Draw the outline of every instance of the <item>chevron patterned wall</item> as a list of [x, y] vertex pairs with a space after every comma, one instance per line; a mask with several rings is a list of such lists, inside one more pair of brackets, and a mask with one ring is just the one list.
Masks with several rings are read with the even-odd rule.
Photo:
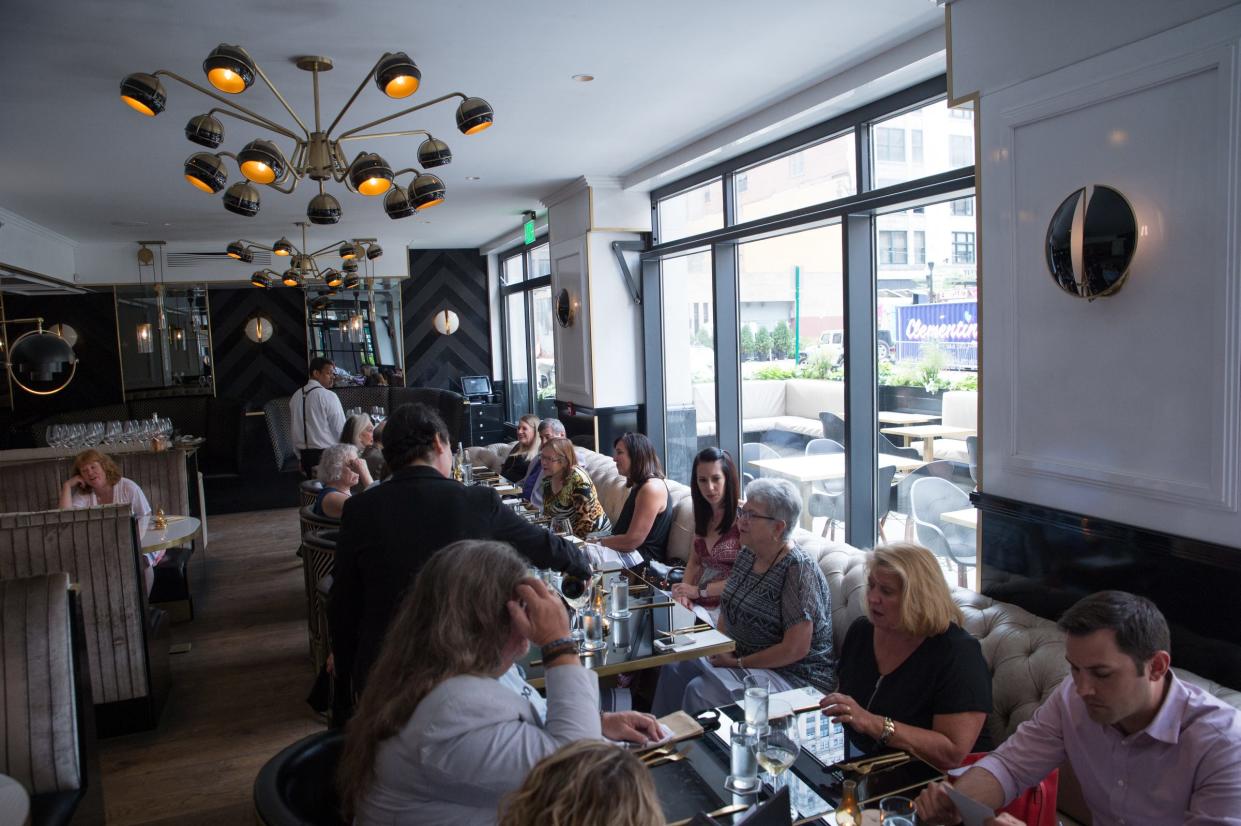
[[[239, 400], [245, 410], [257, 410], [273, 398], [289, 396], [305, 382], [307, 373], [305, 306], [303, 290], [296, 288], [259, 289], [247, 286], [242, 288], [211, 287], [208, 294], [210, 309], [216, 390], [219, 397]], [[244, 333], [245, 322], [257, 311], [271, 319], [274, 329], [273, 339], [261, 344], [253, 343]]]
[[[405, 337], [405, 372], [407, 385], [443, 388], [460, 392], [459, 378], [464, 375], [490, 375], [491, 359], [486, 259], [474, 249], [455, 250], [410, 250], [410, 277], [402, 282], [402, 325]], [[444, 309], [454, 310], [460, 320], [460, 328], [452, 335], [441, 335], [432, 327], [433, 314]]]

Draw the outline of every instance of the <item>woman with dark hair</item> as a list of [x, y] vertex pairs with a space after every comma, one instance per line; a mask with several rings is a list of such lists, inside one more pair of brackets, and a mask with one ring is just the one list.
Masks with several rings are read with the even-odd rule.
[[553, 438], [543, 442], [540, 454], [540, 460], [543, 470], [542, 491], [543, 515], [553, 519], [564, 518], [571, 520], [573, 534], [579, 538], [585, 538], [589, 533], [610, 530], [611, 524], [599, 500], [596, 489], [589, 475], [577, 462], [573, 445], [567, 438]]
[[[494, 824], [502, 798], [518, 788], [538, 762], [561, 747], [580, 740], [631, 739], [641, 743], [660, 734], [652, 716], [631, 712], [599, 715], [597, 676], [582, 664], [570, 635], [567, 615], [558, 595], [527, 575], [527, 562], [503, 542], [459, 541], [442, 548], [427, 561], [400, 606], [349, 728], [337, 776], [346, 815], [356, 826], [418, 824]], [[527, 697], [538, 693], [521, 681], [516, 691], [503, 679], [533, 643], [541, 646], [547, 686], [546, 710], [542, 713]]]
[[625, 433], [614, 441], [614, 459], [618, 472], [625, 477], [630, 491], [611, 535], [600, 540], [601, 545], [619, 552], [626, 564], [632, 567], [654, 559], [661, 562], [665, 561], [667, 540], [672, 523], [671, 496], [654, 446], [645, 435], [638, 433]]
[[737, 469], [729, 453], [717, 447], [708, 447], [699, 452], [693, 462], [691, 492], [695, 525], [693, 550], [687, 563], [682, 583], [673, 584], [671, 596], [688, 609], [696, 602], [709, 609], [716, 608], [741, 547], [738, 527], [735, 519], [740, 489]]

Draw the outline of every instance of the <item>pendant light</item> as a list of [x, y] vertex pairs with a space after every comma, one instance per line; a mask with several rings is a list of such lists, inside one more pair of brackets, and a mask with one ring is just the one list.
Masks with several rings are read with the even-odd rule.
[[[153, 350], [154, 339], [152, 325], [144, 320], [136, 326], [135, 332], [137, 343], [137, 352], [141, 354], [151, 354]], [[139, 286], [143, 287], [142, 268], [145, 264], [153, 267], [154, 255], [147, 247], [145, 242], [140, 242], [140, 248], [137, 254]], [[141, 309], [143, 305], [140, 295], [138, 304]], [[153, 283], [155, 277], [153, 269]]]

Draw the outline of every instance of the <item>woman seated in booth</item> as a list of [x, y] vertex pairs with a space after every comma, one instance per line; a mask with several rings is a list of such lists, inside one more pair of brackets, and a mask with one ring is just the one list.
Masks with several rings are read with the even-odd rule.
[[369, 415], [360, 413], [348, 417], [340, 439], [341, 444], [353, 445], [357, 449], [359, 457], [365, 461], [373, 479], [384, 478], [386, 468], [383, 461], [381, 444], [379, 440], [379, 434]]
[[834, 689], [836, 681], [830, 598], [827, 582], [817, 562], [789, 538], [800, 517], [802, 504], [798, 489], [788, 480], [765, 478], [753, 480], [746, 489], [747, 499], [736, 513], [742, 547], [722, 593], [717, 629], [735, 640], [734, 652], [662, 666], [652, 709], [657, 716], [681, 709], [694, 713], [731, 702], [746, 676], [759, 676], [773, 693], [809, 685], [824, 691]]
[[[505, 543], [465, 539], [438, 550], [422, 568], [396, 614], [349, 726], [337, 776], [346, 815], [357, 826], [416, 824], [495, 824], [503, 797], [519, 788], [536, 764], [570, 742], [607, 738], [645, 742], [660, 737], [654, 717], [636, 712], [599, 713], [598, 677], [582, 664], [570, 635], [568, 616], [560, 597], [528, 574], [528, 562]], [[525, 656], [531, 643], [541, 646], [547, 699], [517, 676], [514, 664]]]
[[866, 613], [850, 626], [841, 649], [839, 691], [821, 698], [820, 706], [844, 726], [852, 751], [865, 753], [884, 747], [902, 749], [943, 770], [959, 766], [967, 753], [991, 748], [984, 724], [992, 708], [991, 678], [978, 641], [963, 628], [963, 615], [953, 600], [934, 554], [915, 544], [892, 543], [875, 547], [866, 564]]
[[358, 455], [357, 448], [350, 444], [336, 444], [324, 450], [316, 470], [317, 478], [323, 484], [312, 507], [315, 514], [339, 520], [345, 502], [352, 494], [352, 489], [365, 490], [373, 481], [366, 463]]
[[[142, 489], [130, 479], [123, 477], [118, 466], [109, 456], [95, 449], [88, 449], [75, 456], [69, 479], [63, 483], [60, 493], [58, 507], [63, 510], [111, 504], [128, 504], [134, 517], [144, 519], [152, 510]], [[152, 567], [164, 556], [164, 550], [145, 554], [144, 579], [148, 595], [155, 579]]]
[[626, 433], [615, 439], [613, 457], [619, 474], [625, 478], [629, 493], [611, 535], [600, 540], [600, 544], [619, 553], [628, 567], [635, 567], [651, 560], [665, 561], [668, 536], [673, 522], [670, 492], [654, 446], [643, 433]]
[[559, 437], [543, 442], [540, 452], [540, 460], [543, 471], [542, 490], [543, 514], [553, 519], [566, 518], [571, 521], [573, 535], [583, 539], [592, 532], [611, 530], [611, 523], [601, 504], [594, 484], [588, 473], [577, 462], [573, 444], [568, 438]]
[[691, 494], [694, 518], [694, 533], [693, 550], [687, 563], [682, 582], [672, 585], [672, 597], [688, 609], [696, 602], [709, 610], [716, 609], [741, 547], [736, 515], [740, 490], [737, 469], [729, 453], [717, 447], [708, 447], [699, 452], [694, 459], [691, 475]]
[[501, 476], [513, 483], [520, 484], [527, 474], [531, 463], [539, 456], [541, 445], [538, 429], [540, 421], [538, 417], [528, 413], [520, 418], [517, 429], [517, 440], [512, 447], [499, 472]]

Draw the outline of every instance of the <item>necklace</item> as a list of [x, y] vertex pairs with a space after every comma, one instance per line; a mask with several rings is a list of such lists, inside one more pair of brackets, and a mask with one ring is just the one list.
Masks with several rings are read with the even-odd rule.
[[737, 602], [735, 611], [738, 615], [742, 608], [752, 595], [764, 581], [768, 573], [772, 571], [786, 555], [789, 549], [786, 544], [780, 550], [765, 571], [760, 574], [754, 584], [750, 586]]

